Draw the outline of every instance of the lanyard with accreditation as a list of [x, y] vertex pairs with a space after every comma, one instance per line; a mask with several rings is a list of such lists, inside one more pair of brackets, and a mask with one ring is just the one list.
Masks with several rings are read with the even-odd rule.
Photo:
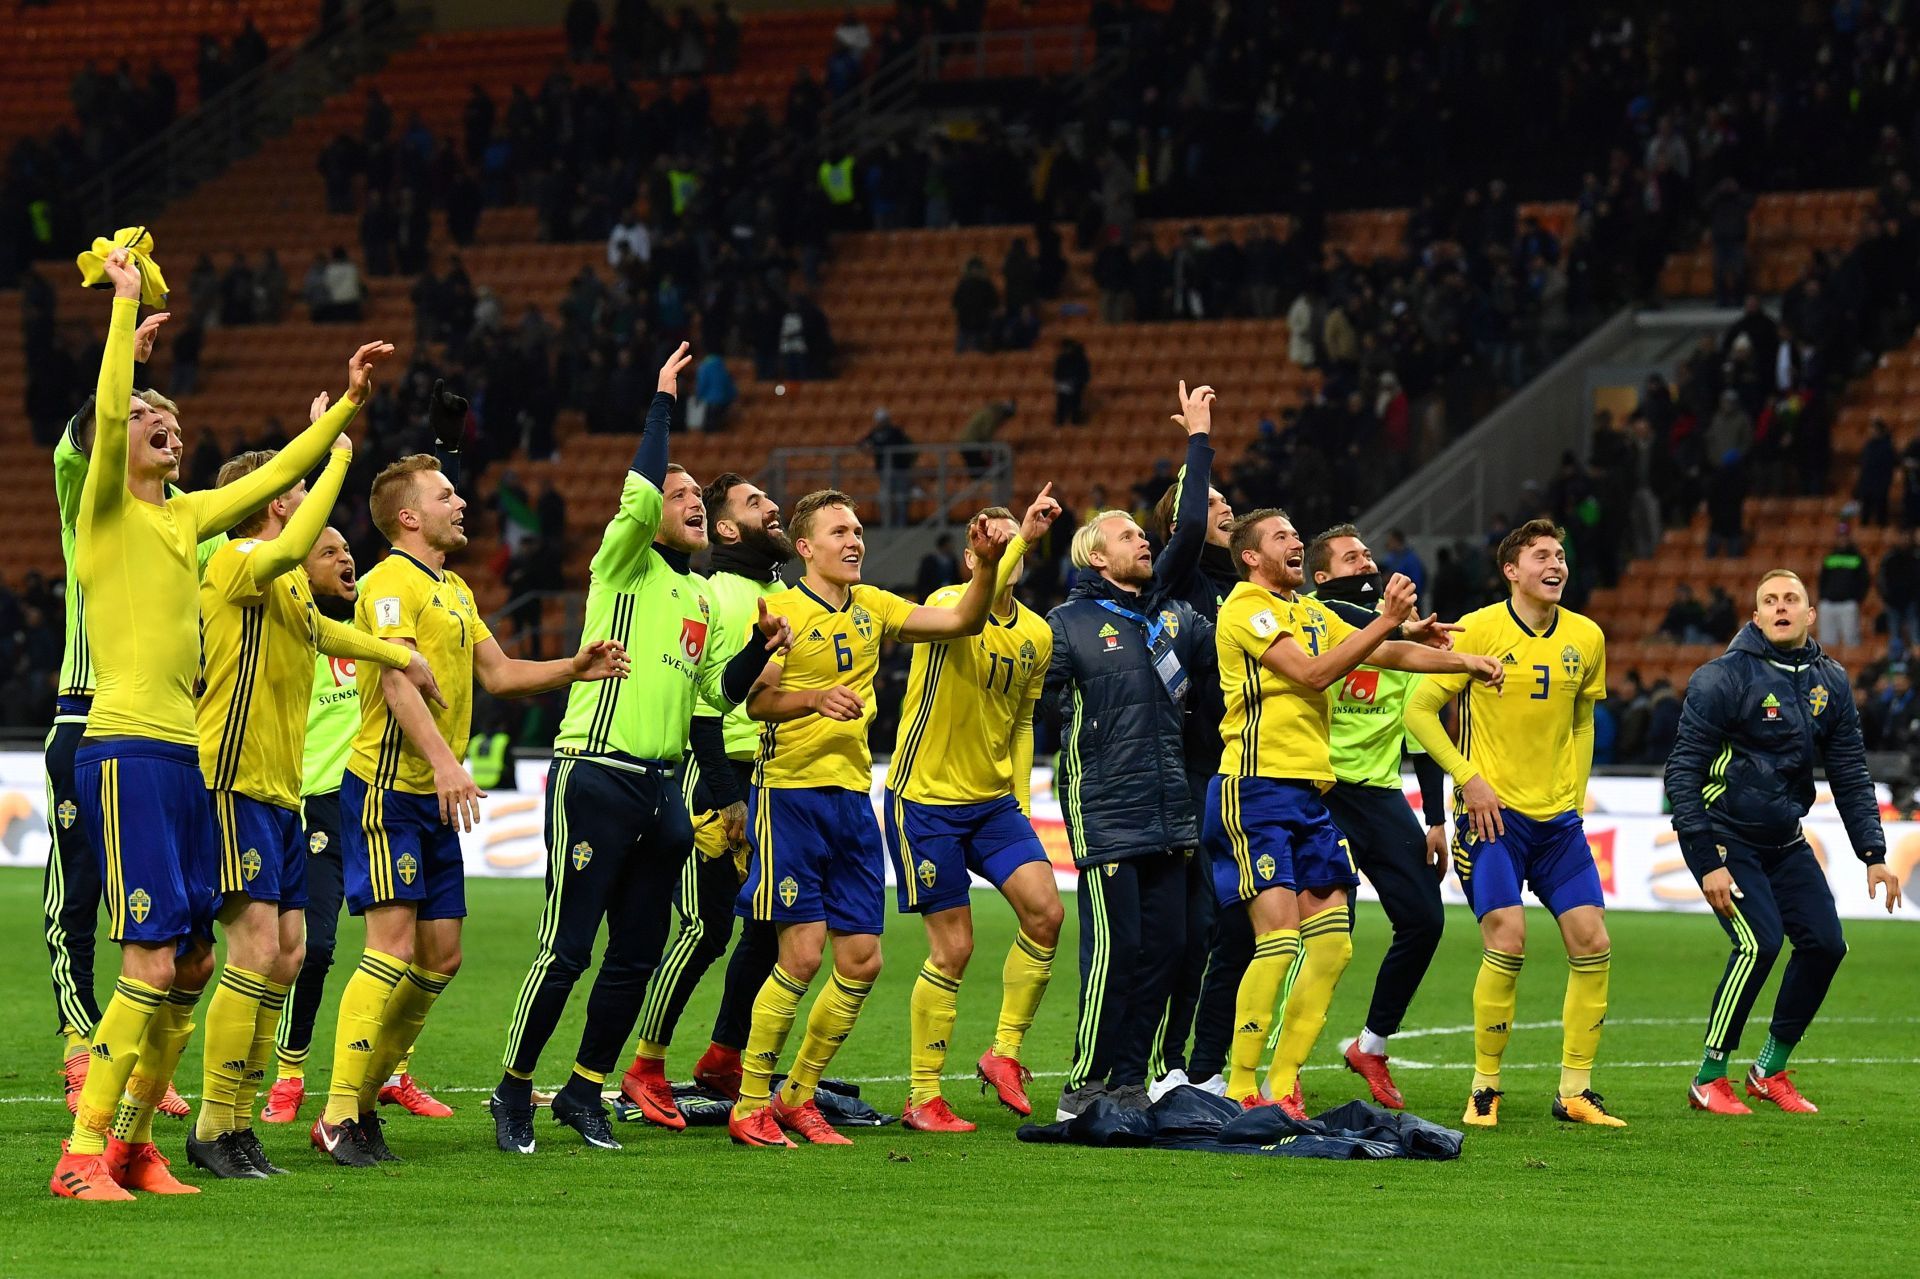
[[1174, 704], [1180, 706], [1189, 689], [1190, 678], [1173, 647], [1172, 640], [1176, 628], [1170, 624], [1166, 613], [1152, 620], [1103, 598], [1097, 602], [1110, 612], [1130, 620], [1144, 630], [1150, 657], [1156, 674], [1161, 680]]

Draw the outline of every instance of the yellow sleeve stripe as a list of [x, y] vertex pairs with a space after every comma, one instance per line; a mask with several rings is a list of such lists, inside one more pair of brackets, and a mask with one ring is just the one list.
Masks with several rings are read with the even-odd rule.
[[263, 639], [266, 608], [265, 604], [243, 606], [241, 613], [241, 644], [237, 660], [238, 670], [222, 729], [221, 745], [216, 759], [215, 776], [208, 781], [215, 790], [222, 791], [232, 790], [241, 761], [250, 707]]
[[1239, 777], [1224, 778], [1221, 784], [1221, 805], [1223, 825], [1228, 835], [1231, 854], [1235, 863], [1238, 879], [1238, 888], [1241, 899], [1250, 900], [1253, 896], [1254, 874], [1249, 837], [1243, 825]]
[[909, 783], [913, 767], [936, 701], [939, 684], [950, 650], [947, 644], [941, 643], [929, 646], [928, 663], [920, 706], [902, 744], [890, 782], [891, 788], [900, 793]]
[[122, 857], [119, 806], [119, 759], [107, 758], [101, 763], [101, 798], [103, 813], [102, 829], [105, 866], [105, 894], [109, 910], [112, 937], [121, 937], [125, 934], [127, 906]]
[[772, 791], [761, 787], [758, 799], [754, 841], [759, 862], [759, 877], [752, 906], [754, 919], [767, 922], [772, 919], [774, 853], [772, 833], [771, 809], [774, 801]]
[[1241, 776], [1255, 776], [1258, 771], [1259, 729], [1264, 700], [1261, 691], [1261, 676], [1262, 666], [1260, 660], [1242, 649], [1243, 668], [1242, 685], [1243, 723], [1241, 731]]

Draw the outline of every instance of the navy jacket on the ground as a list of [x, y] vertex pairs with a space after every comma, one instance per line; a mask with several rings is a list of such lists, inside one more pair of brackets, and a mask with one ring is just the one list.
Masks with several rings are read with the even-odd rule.
[[1194, 687], [1218, 677], [1212, 624], [1181, 600], [1154, 601], [1122, 591], [1095, 573], [1083, 576], [1066, 602], [1047, 614], [1054, 645], [1042, 695], [1047, 704], [1058, 709], [1062, 726], [1055, 785], [1078, 868], [1198, 845], [1198, 821], [1187, 779], [1183, 745], [1183, 707], [1175, 704], [1152, 664], [1144, 628], [1102, 605], [1104, 600], [1167, 625], [1174, 650]]
[[1790, 846], [1801, 838], [1800, 823], [1815, 802], [1814, 768], [1823, 764], [1837, 806], [1857, 855], [1868, 864], [1884, 861], [1886, 844], [1848, 675], [1811, 637], [1801, 649], [1782, 652], [1751, 622], [1738, 633], [1726, 653], [1701, 667], [1689, 682], [1677, 737], [1664, 773], [1674, 828], [1689, 868], [1699, 879], [1723, 863], [1715, 842], [1729, 837], [1766, 850]]

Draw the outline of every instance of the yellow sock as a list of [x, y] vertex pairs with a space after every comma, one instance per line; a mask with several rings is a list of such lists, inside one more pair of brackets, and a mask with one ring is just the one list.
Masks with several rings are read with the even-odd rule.
[[135, 1145], [152, 1141], [153, 1114], [172, 1080], [193, 1028], [192, 1015], [202, 991], [188, 991], [175, 987], [149, 1023], [140, 1054], [115, 1113], [112, 1135]]
[[1608, 1006], [1610, 975], [1610, 949], [1593, 954], [1569, 957], [1569, 976], [1563, 1007], [1563, 1060], [1559, 1092], [1562, 1098], [1574, 1097], [1590, 1088], [1592, 1071]]
[[1268, 1092], [1276, 1100], [1293, 1092], [1301, 1069], [1324, 1027], [1337, 983], [1352, 958], [1350, 918], [1344, 905], [1327, 909], [1303, 921], [1300, 929], [1302, 954], [1299, 970], [1284, 1008], [1282, 1030], [1267, 1077]]
[[142, 982], [123, 976], [116, 981], [115, 991], [94, 1032], [89, 1049], [92, 1057], [69, 1140], [69, 1154], [98, 1154], [104, 1152], [109, 1129], [127, 1081], [135, 1067], [148, 1026], [165, 1002], [166, 992]]
[[1038, 1007], [1049, 985], [1056, 948], [1043, 946], [1020, 930], [1002, 968], [1003, 998], [993, 1048], [996, 1056], [1019, 1059], [1025, 1034], [1035, 1019]]
[[265, 975], [228, 965], [222, 972], [209, 1003], [203, 1047], [203, 1095], [195, 1123], [196, 1137], [207, 1142], [234, 1128], [235, 1099], [247, 1069], [262, 997], [266, 994]]
[[401, 1064], [410, 1057], [411, 1049], [433, 1004], [451, 980], [451, 975], [435, 973], [414, 964], [407, 968], [401, 981], [397, 983], [384, 1011], [372, 1061], [359, 1089], [359, 1114], [375, 1109], [379, 1089]]
[[70, 1025], [65, 1025], [60, 1032], [64, 1041], [64, 1057], [70, 1057], [77, 1053], [86, 1051], [89, 1047], [89, 1037]]
[[744, 1115], [768, 1105], [771, 1091], [770, 1078], [783, 1049], [808, 986], [776, 964], [754, 1000], [747, 1046], [742, 1056], [743, 1081], [736, 1112]]
[[233, 1106], [233, 1126], [239, 1130], [251, 1129], [254, 1104], [274, 1050], [275, 1032], [282, 1015], [289, 993], [289, 986], [268, 980], [264, 982], [265, 992], [261, 999], [254, 1030], [254, 1036], [241, 1084], [235, 1094]]
[[408, 965], [392, 955], [367, 949], [341, 995], [334, 1046], [325, 1122], [332, 1125], [358, 1117], [360, 1088], [372, 1063], [386, 1005]]
[[941, 1079], [957, 1014], [957, 994], [961, 979], [947, 975], [929, 959], [923, 964], [910, 996], [910, 1026], [909, 1103], [915, 1106], [922, 1105], [941, 1095]]
[[411, 1056], [415, 1045], [409, 1044], [388, 1073], [388, 1077], [408, 1074], [410, 1070]]
[[667, 1055], [669, 1045], [642, 1037], [637, 1042], [636, 1053], [638, 1057], [653, 1061], [664, 1061]]
[[789, 1107], [803, 1105], [812, 1098], [827, 1067], [851, 1031], [873, 983], [854, 981], [836, 972], [830, 974], [829, 981], [810, 1011], [805, 1034], [782, 1092], [782, 1102]]
[[1235, 1011], [1235, 1027], [1229, 1057], [1227, 1096], [1236, 1101], [1242, 1101], [1257, 1091], [1257, 1071], [1282, 981], [1286, 978], [1302, 945], [1299, 929], [1282, 928], [1255, 937], [1253, 957], [1239, 983]]
[[1524, 955], [1485, 948], [1473, 991], [1475, 1066], [1472, 1088], [1475, 1092], [1485, 1088], [1498, 1089], [1501, 1061], [1510, 1037], [1517, 1001], [1517, 982], [1524, 959]]

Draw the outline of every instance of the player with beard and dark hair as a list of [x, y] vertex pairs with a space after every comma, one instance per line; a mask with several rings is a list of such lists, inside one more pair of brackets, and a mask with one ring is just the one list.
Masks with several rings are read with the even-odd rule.
[[[736, 898], [744, 875], [746, 798], [761, 727], [741, 707], [723, 716], [702, 703], [695, 707], [682, 789], [694, 826], [696, 852], [681, 877], [675, 899], [680, 924], [656, 973], [642, 1009], [635, 1056], [622, 1081], [622, 1093], [651, 1122], [675, 1129], [685, 1127], [666, 1074], [665, 1060], [679, 1016], [706, 971], [728, 947]], [[744, 477], [728, 472], [709, 483], [702, 495], [709, 519], [712, 550], [706, 576], [716, 622], [730, 642], [751, 634], [759, 600], [785, 588], [781, 568], [795, 556], [776, 502]], [[753, 1000], [778, 958], [774, 925], [747, 919], [727, 967], [724, 992], [709, 1044], [693, 1070], [694, 1082], [737, 1100]]]

